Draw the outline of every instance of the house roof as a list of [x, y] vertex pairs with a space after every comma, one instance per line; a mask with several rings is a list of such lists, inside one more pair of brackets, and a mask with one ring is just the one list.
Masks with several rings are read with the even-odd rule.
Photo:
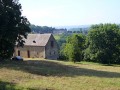
[[25, 39], [25, 41], [24, 45], [29, 46], [46, 46], [47, 43], [51, 35], [52, 34], [28, 34], [27, 39]]

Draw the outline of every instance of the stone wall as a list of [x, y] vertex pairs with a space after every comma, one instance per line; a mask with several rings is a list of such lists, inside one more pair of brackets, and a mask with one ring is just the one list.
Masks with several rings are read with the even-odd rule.
[[[17, 47], [19, 48], [15, 47], [15, 51], [14, 56], [18, 56], [18, 52], [20, 52], [20, 56], [26, 58], [45, 58], [45, 47], [35, 46], [24, 46], [23, 48], [21, 47]], [[29, 52], [29, 56], [28, 54]]]
[[[53, 36], [51, 36], [45, 48], [46, 52], [45, 51], [46, 57], [47, 58], [51, 59], [55, 59], [59, 58], [59, 51], [58, 53], [59, 49], [58, 44], [57, 43]], [[53, 43], [53, 45], [50, 44]]]

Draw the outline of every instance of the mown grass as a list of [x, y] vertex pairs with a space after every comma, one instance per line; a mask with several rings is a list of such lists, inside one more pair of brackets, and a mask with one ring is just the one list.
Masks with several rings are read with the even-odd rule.
[[69, 62], [58, 61], [48, 60], [36, 60], [38, 59], [28, 60], [28, 59], [23, 62], [1, 62], [0, 65], [0, 90], [120, 90], [120, 67], [119, 65], [107, 66], [100, 64], [96, 63], [84, 62], [76, 63], [76, 64]]

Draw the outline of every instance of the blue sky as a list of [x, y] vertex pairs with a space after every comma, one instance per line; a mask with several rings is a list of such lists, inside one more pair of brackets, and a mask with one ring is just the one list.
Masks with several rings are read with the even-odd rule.
[[88, 25], [92, 24], [107, 23], [115, 23], [119, 24], [120, 22], [120, 0], [19, 0], [22, 6], [22, 12], [23, 16], [26, 16], [32, 25], [33, 24], [43, 26], [59, 26], [76, 25]]

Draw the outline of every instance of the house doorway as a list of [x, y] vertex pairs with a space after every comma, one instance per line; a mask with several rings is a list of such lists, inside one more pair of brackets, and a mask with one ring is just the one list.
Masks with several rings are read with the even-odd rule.
[[29, 59], [30, 57], [30, 51], [29, 50], [27, 51], [28, 57]]
[[20, 56], [20, 50], [18, 50], [18, 56]]

